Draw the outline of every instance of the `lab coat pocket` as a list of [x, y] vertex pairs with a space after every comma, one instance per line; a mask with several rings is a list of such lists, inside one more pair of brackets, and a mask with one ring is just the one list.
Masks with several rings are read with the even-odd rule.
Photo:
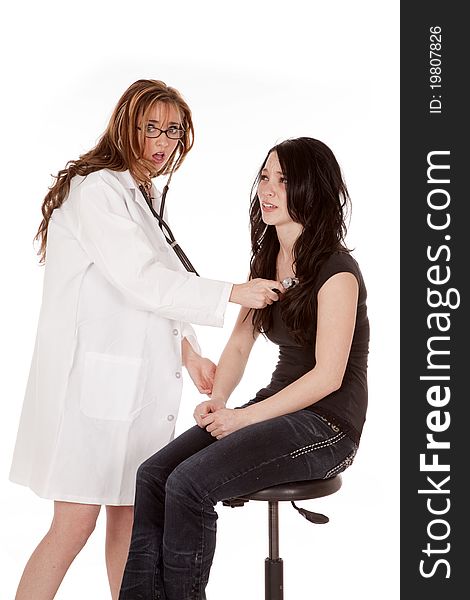
[[87, 352], [85, 356], [82, 386], [80, 397], [80, 408], [83, 414], [94, 419], [125, 421], [131, 421], [138, 413], [142, 407], [144, 368], [144, 361], [140, 358], [118, 356], [93, 352]]

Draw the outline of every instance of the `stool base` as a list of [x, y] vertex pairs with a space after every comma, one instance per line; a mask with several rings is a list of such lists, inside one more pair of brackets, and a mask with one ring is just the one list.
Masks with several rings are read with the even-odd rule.
[[283, 560], [280, 558], [274, 559], [266, 558], [265, 563], [265, 600], [283, 600]]

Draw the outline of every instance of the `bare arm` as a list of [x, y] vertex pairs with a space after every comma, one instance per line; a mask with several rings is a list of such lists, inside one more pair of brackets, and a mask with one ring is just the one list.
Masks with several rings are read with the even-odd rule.
[[213, 392], [213, 397], [226, 403], [233, 391], [241, 380], [251, 351], [258, 333], [254, 337], [251, 316], [248, 309], [242, 308], [239, 313], [237, 320], [231, 335], [221, 355], [214, 383]]
[[244, 426], [299, 410], [317, 402], [341, 386], [349, 355], [355, 326], [358, 294], [358, 281], [351, 273], [342, 272], [333, 276], [323, 285], [318, 294], [318, 311], [316, 345], [316, 366], [303, 376], [271, 397], [245, 408], [234, 411], [222, 411], [206, 416], [203, 421], [208, 431], [218, 439]]
[[258, 334], [253, 335], [253, 330], [251, 316], [248, 308], [241, 308], [238, 317], [231, 335], [222, 353], [218, 364], [212, 391], [211, 401], [204, 402], [198, 405], [194, 412], [194, 416], [198, 425], [203, 426], [202, 420], [202, 416], [221, 408], [225, 407], [227, 400], [242, 378], [250, 353]]

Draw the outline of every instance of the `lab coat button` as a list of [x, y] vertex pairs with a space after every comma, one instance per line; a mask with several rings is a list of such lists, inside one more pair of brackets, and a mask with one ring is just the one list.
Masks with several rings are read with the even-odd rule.
[[175, 377], [179, 379], [181, 377], [181, 373], [180, 372], [176, 372], [175, 375]]
[[173, 329], [173, 335], [177, 336], [179, 333], [180, 332], [176, 329]]
[[173, 421], [175, 417], [174, 416], [173, 414], [169, 414], [167, 417], [168, 422], [169, 421]]

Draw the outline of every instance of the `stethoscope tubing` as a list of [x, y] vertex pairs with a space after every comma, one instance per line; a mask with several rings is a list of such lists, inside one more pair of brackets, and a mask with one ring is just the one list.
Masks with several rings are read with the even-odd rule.
[[165, 202], [168, 189], [168, 183], [163, 190], [160, 206], [160, 215], [156, 212], [152, 205], [151, 199], [143, 186], [139, 186], [139, 189], [143, 196], [151, 212], [158, 222], [164, 236], [167, 242], [173, 249], [181, 262], [188, 272], [192, 272], [198, 276], [199, 275], [178, 243], [176, 241], [173, 233], [163, 217]]

